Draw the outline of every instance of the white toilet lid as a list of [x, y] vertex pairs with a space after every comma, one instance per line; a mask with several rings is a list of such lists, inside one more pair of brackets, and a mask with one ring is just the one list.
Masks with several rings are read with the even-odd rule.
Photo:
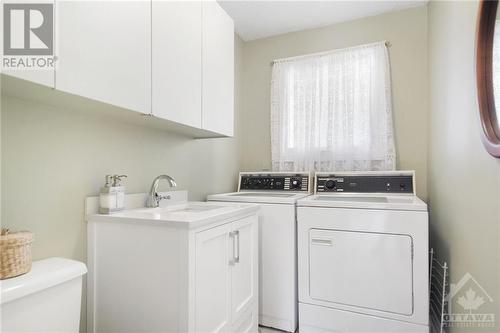
[[87, 268], [84, 263], [78, 261], [62, 258], [55, 257], [33, 262], [31, 271], [23, 275], [0, 281], [0, 292], [1, 290], [0, 305], [57, 285], [86, 274]]

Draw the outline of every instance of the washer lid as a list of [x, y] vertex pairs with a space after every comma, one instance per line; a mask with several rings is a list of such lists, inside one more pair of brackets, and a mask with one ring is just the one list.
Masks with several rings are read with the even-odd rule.
[[300, 207], [317, 207], [340, 208], [376, 209], [390, 210], [428, 211], [426, 203], [414, 195], [402, 196], [381, 195], [373, 194], [369, 195], [355, 194], [335, 194], [333, 193], [328, 195], [323, 194], [319, 195], [313, 195], [297, 201], [297, 205]]
[[245, 192], [236, 192], [221, 194], [216, 194], [207, 196], [207, 201], [223, 201], [236, 202], [259, 203], [270, 203], [291, 204], [295, 204], [298, 200], [309, 196], [309, 193], [286, 192], [270, 191], [247, 191]]

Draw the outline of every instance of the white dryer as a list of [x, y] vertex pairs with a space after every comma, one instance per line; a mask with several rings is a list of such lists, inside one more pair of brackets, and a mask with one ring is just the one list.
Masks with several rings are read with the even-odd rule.
[[297, 309], [298, 305], [297, 290], [296, 201], [310, 195], [312, 186], [309, 173], [246, 172], [240, 172], [238, 192], [210, 195], [206, 200], [243, 203], [255, 203], [260, 205], [259, 222], [259, 325], [290, 332], [296, 332], [298, 316]]
[[300, 333], [315, 332], [379, 332], [388, 333], [429, 332], [428, 247], [428, 216], [426, 204], [415, 195], [415, 179], [413, 171], [382, 172], [317, 173], [315, 177], [315, 194], [297, 202], [298, 232], [299, 327]]

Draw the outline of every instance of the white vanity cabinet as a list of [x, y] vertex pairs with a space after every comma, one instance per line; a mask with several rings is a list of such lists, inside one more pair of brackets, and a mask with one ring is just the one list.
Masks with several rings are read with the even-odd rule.
[[195, 266], [197, 271], [195, 275], [195, 287], [194, 316], [192, 325], [195, 332], [208, 332], [227, 331], [231, 324], [231, 292], [230, 259], [233, 255], [230, 245], [231, 224], [224, 225], [198, 233], [195, 237]]
[[[88, 215], [88, 326], [88, 332], [213, 332], [258, 333], [258, 206], [239, 206], [202, 203], [208, 207], [190, 206], [173, 211], [172, 216], [184, 217], [190, 214], [197, 217], [191, 222], [167, 220], [169, 212], [150, 208], [151, 214], [132, 210], [112, 215]], [[206, 213], [210, 222], [204, 223], [200, 216]], [[216, 215], [220, 211], [220, 219]]]
[[56, 0], [56, 18], [58, 25], [56, 32], [56, 45], [57, 65], [55, 79], [55, 89], [143, 113], [151, 113], [151, 5], [149, 1], [72, 1]]
[[257, 257], [257, 224], [251, 217], [201, 232], [196, 234], [196, 260], [195, 291], [194, 332], [218, 332], [222, 331], [241, 332], [251, 332], [256, 330], [257, 306]]

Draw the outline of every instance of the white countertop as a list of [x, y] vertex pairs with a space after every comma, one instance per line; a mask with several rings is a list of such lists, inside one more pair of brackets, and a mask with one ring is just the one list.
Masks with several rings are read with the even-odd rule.
[[142, 208], [130, 209], [109, 215], [105, 214], [90, 214], [86, 217], [88, 222], [107, 222], [130, 223], [153, 223], [156, 225], [160, 224], [165, 226], [172, 227], [192, 229], [204, 226], [221, 221], [231, 219], [237, 219], [257, 213], [259, 209], [259, 205], [247, 204], [236, 205], [232, 204], [225, 204], [221, 202], [184, 202], [156, 208]]

